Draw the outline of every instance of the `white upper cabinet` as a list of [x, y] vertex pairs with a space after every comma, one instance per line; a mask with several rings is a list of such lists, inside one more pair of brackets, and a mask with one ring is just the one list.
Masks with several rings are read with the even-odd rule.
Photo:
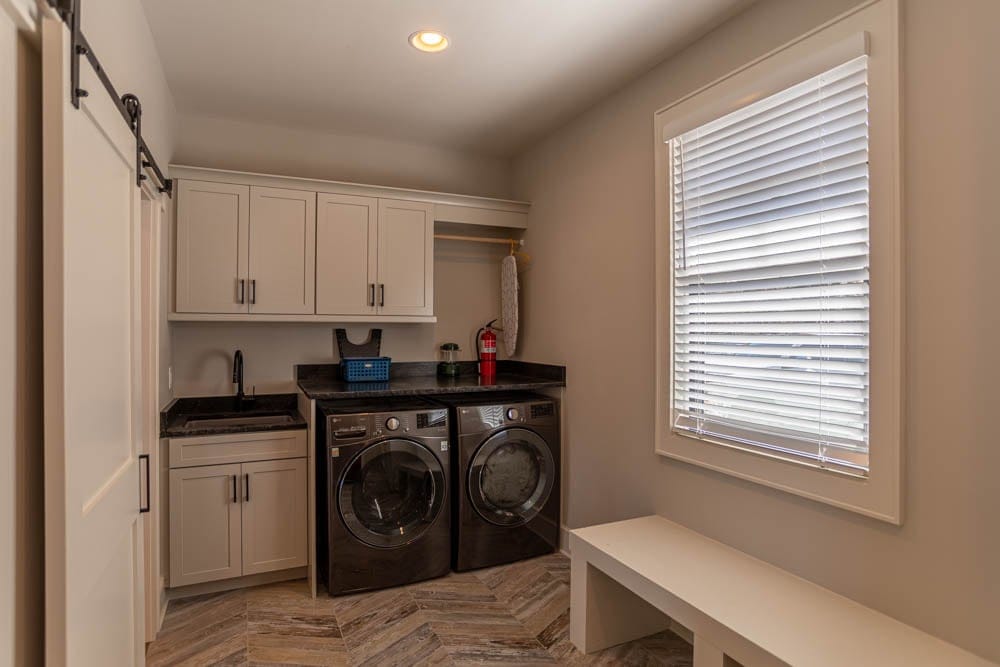
[[171, 175], [177, 179], [175, 308], [168, 319], [186, 321], [407, 322], [434, 322], [434, 223], [524, 230], [527, 225], [528, 203], [459, 195], [171, 165]]
[[321, 315], [374, 315], [376, 311], [378, 200], [374, 198], [320, 193], [317, 199], [316, 250], [316, 314]]
[[434, 223], [433, 206], [425, 203], [399, 200], [380, 199], [378, 203], [378, 312], [385, 315], [433, 315], [433, 227]]
[[265, 314], [313, 314], [315, 310], [315, 287], [316, 197], [315, 192], [257, 187], [251, 187], [250, 192], [249, 258], [249, 312]]
[[176, 311], [186, 313], [247, 313], [249, 308], [247, 243], [249, 236], [250, 206], [250, 190], [249, 186], [195, 181], [181, 181], [178, 186], [177, 198], [176, 257]]
[[381, 316], [433, 316], [433, 205], [427, 203], [320, 193], [318, 199], [316, 256], [317, 260], [317, 315], [371, 315], [375, 321]]

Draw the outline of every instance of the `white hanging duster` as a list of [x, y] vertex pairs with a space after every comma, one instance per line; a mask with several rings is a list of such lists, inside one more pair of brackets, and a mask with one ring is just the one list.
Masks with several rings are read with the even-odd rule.
[[516, 257], [511, 254], [504, 257], [501, 264], [501, 316], [503, 324], [503, 340], [508, 355], [513, 355], [516, 347], [518, 332], [518, 308], [519, 290]]

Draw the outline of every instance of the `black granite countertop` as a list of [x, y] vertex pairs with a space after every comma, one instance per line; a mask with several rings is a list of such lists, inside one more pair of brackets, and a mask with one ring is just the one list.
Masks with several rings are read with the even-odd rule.
[[[235, 396], [176, 398], [160, 414], [160, 437], [178, 437], [216, 435], [265, 431], [306, 429], [307, 423], [297, 410], [297, 394], [272, 394], [257, 396], [254, 400], [246, 402], [242, 409], [237, 409]], [[270, 417], [288, 416], [288, 420], [281, 423], [247, 423], [247, 418]], [[234, 420], [229, 423], [217, 424], [186, 424], [191, 419], [221, 419]]]
[[502, 360], [497, 362], [497, 374], [492, 382], [484, 383], [476, 372], [476, 362], [461, 362], [461, 371], [458, 377], [447, 378], [436, 376], [437, 362], [404, 362], [392, 364], [389, 382], [372, 382], [348, 383], [340, 379], [339, 364], [301, 365], [296, 367], [299, 388], [311, 399], [321, 400], [399, 396], [412, 396], [539, 389], [565, 386], [565, 367], [509, 360]]

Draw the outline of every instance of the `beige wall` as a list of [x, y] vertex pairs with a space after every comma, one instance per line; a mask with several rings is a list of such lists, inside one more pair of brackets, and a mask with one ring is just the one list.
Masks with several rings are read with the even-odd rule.
[[423, 189], [485, 196], [506, 197], [510, 190], [510, 162], [505, 159], [475, 155], [419, 143], [416, 139], [411, 143], [369, 137], [342, 135], [255, 124], [234, 120], [182, 115], [179, 120], [178, 144], [175, 161], [180, 164], [400, 187]]
[[82, 29], [119, 94], [133, 93], [139, 97], [143, 109], [142, 124], [143, 136], [161, 168], [165, 169], [172, 160], [177, 137], [176, 110], [142, 5], [140, 0], [85, 0], [82, 4]]
[[8, 13], [0, 9], [0, 460], [0, 665], [41, 665], [43, 645], [43, 574], [42, 495], [41, 332], [41, 232], [40, 91], [39, 53], [26, 35], [20, 32]]
[[1000, 191], [994, 183], [1000, 146], [998, 73], [1000, 4], [994, 0], [904, 0], [904, 162], [908, 353], [905, 524], [899, 528], [706, 470], [659, 458], [653, 453], [654, 303], [652, 113], [658, 108], [808, 30], [852, 5], [853, 0], [775, 0], [757, 5], [597, 105], [515, 161], [515, 195], [533, 201], [528, 239], [537, 265], [525, 286], [524, 358], [566, 363], [569, 477], [566, 521], [572, 527], [656, 512], [990, 658], [1000, 660], [996, 626], [1000, 613], [1000, 531], [998, 527], [1000, 449], [991, 418], [998, 403], [1000, 303], [997, 299]]
[[[253, 324], [199, 324], [173, 323], [174, 393], [179, 396], [222, 395], [234, 392], [231, 380], [233, 351], [242, 349], [245, 356], [245, 380], [247, 391], [255, 384], [258, 393], [294, 392], [293, 365], [299, 363], [329, 363], [337, 360], [333, 325]], [[383, 325], [382, 353], [396, 361], [416, 361], [437, 360], [437, 347], [443, 342], [457, 342], [462, 347], [462, 359], [474, 359], [474, 337], [478, 328], [499, 314], [500, 264], [504, 250], [493, 246], [439, 240], [435, 254], [435, 310], [439, 321], [435, 324]], [[346, 326], [352, 342], [363, 342], [373, 324]]]

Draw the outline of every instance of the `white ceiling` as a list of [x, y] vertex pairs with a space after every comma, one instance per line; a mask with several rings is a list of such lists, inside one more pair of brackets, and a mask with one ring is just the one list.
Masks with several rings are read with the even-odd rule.
[[[559, 124], [751, 4], [754, 0], [346, 0], [142, 0], [179, 112], [346, 134], [362, 134], [438, 145], [502, 156], [512, 156]], [[451, 38], [451, 48], [439, 54], [420, 53], [407, 44], [408, 35], [419, 28], [441, 30]]]

